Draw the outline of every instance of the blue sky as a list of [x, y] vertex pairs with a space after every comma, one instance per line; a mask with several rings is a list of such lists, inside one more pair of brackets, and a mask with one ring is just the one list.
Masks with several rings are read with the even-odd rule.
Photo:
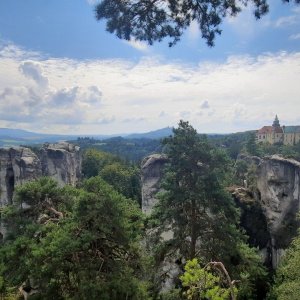
[[178, 44], [170, 49], [166, 42], [150, 46], [137, 42], [125, 42], [106, 32], [104, 23], [95, 21], [93, 6], [96, 1], [89, 0], [0, 0], [0, 127], [20, 128], [42, 132], [69, 133], [94, 133], [102, 134], [140, 132], [176, 125], [180, 119], [188, 120], [201, 132], [232, 132], [253, 129], [269, 124], [277, 112], [283, 124], [300, 124], [299, 107], [300, 87], [298, 83], [300, 78], [300, 5], [283, 4], [279, 1], [271, 0], [270, 13], [259, 21], [255, 20], [250, 6], [237, 17], [227, 19], [222, 23], [223, 34], [217, 38], [215, 47], [208, 48], [199, 33], [196, 24], [192, 25]]

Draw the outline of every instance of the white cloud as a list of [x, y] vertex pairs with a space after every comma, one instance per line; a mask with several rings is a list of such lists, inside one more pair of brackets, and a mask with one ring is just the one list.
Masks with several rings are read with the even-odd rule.
[[276, 20], [275, 25], [275, 27], [284, 27], [292, 25], [297, 23], [298, 21], [298, 19], [296, 15], [289, 15], [291, 16], [281, 17], [280, 18]]
[[48, 81], [46, 77], [42, 74], [42, 71], [40, 66], [39, 63], [34, 62], [30, 61], [26, 61], [21, 63], [20, 67], [19, 67], [21, 72], [27, 77], [32, 79], [39, 85], [44, 86], [48, 86]]
[[94, 5], [100, 1], [98, 0], [86, 0], [86, 2], [90, 5]]
[[222, 63], [203, 62], [198, 65], [190, 65], [148, 57], [135, 63], [123, 60], [76, 60], [45, 57], [38, 53], [27, 52], [13, 45], [0, 49], [0, 125], [39, 131], [63, 133], [72, 132], [78, 134], [96, 133], [104, 134], [148, 131], [157, 128], [176, 125], [180, 118], [188, 120], [201, 132], [229, 132], [258, 128], [271, 122], [275, 114], [278, 113], [282, 124], [293, 124], [298, 120], [300, 87], [298, 83], [300, 79], [300, 52], [267, 54], [255, 57], [247, 56], [232, 56]]
[[144, 52], [150, 51], [149, 50], [149, 49], [148, 45], [144, 42], [139, 41], [135, 40], [128, 40], [130, 41], [125, 41], [123, 42], [134, 48], [137, 50]]
[[192, 21], [189, 27], [188, 26], [187, 36], [189, 40], [194, 41], [198, 40], [199, 39], [201, 35], [201, 31], [200, 31], [198, 22], [196, 21]]
[[254, 8], [252, 4], [251, 4], [246, 7], [242, 9], [242, 11], [236, 16], [226, 16], [225, 22], [233, 31], [238, 36], [240, 41], [248, 40], [253, 38], [259, 34], [269, 26], [270, 22], [270, 15], [265, 16], [260, 20], [256, 20], [253, 12]]
[[289, 39], [294, 40], [299, 40], [300, 38], [300, 33], [296, 34], [293, 34], [289, 36]]
[[278, 18], [274, 23], [274, 26], [277, 27], [287, 27], [292, 25], [299, 24], [300, 22], [300, 11], [299, 7], [295, 7], [290, 11], [293, 12], [289, 15]]
[[204, 101], [203, 101], [200, 107], [202, 108], [200, 109], [208, 109], [210, 107], [208, 101], [206, 100]]

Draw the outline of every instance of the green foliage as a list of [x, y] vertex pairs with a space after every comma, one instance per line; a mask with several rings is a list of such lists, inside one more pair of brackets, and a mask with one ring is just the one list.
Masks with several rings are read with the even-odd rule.
[[[214, 261], [222, 262], [235, 279], [241, 280], [243, 287], [239, 287], [240, 299], [254, 299], [261, 282], [265, 280], [266, 273], [255, 250], [248, 247], [245, 243], [246, 238], [238, 228], [239, 220], [239, 212], [235, 206], [231, 197], [225, 190], [225, 184], [227, 180], [227, 174], [231, 171], [230, 161], [223, 150], [213, 147], [204, 136], [199, 136], [195, 130], [186, 122], [181, 121], [178, 128], [174, 129], [174, 135], [164, 141], [165, 147], [169, 162], [165, 170], [165, 176], [163, 185], [164, 191], [159, 196], [160, 200], [150, 218], [150, 224], [154, 227], [152, 243], [156, 244], [155, 251], [157, 260], [163, 260], [167, 257], [182, 257], [186, 259], [191, 259], [199, 257], [205, 262]], [[172, 236], [166, 240], [162, 239], [162, 233], [172, 230]], [[248, 298], [244, 297], [246, 293]]]
[[253, 133], [255, 132], [251, 133], [246, 144], [246, 149], [248, 154], [255, 156], [259, 156], [260, 154], [259, 149], [257, 145], [256, 140], [255, 133]]
[[239, 251], [239, 264], [236, 265], [236, 269], [233, 274], [236, 274], [238, 280], [241, 280], [238, 284], [238, 300], [249, 300], [264, 299], [265, 296], [269, 288], [269, 279], [268, 274], [266, 268], [262, 265], [261, 258], [257, 253], [256, 249], [250, 247], [245, 243], [241, 243], [238, 245]]
[[270, 299], [287, 300], [285, 299], [294, 300], [298, 300], [300, 293], [300, 237], [298, 236], [292, 243], [288, 249], [281, 263], [276, 272], [275, 283], [272, 291], [270, 295]]
[[93, 149], [89, 149], [85, 151], [83, 157], [82, 170], [86, 178], [88, 178], [99, 175], [108, 183], [113, 186], [115, 190], [127, 197], [135, 200], [140, 203], [141, 199], [140, 175], [137, 167], [133, 165], [129, 164], [117, 157], [111, 154]]
[[300, 143], [299, 143], [295, 145], [291, 145], [273, 144], [273, 145], [266, 143], [261, 143], [257, 146], [259, 146], [260, 155], [262, 156], [278, 154], [281, 155], [286, 158], [291, 158], [300, 161]]
[[[147, 299], [146, 286], [139, 277], [142, 273], [140, 243], [140, 237], [143, 224], [139, 208], [130, 200], [118, 193], [100, 177], [93, 177], [83, 183], [82, 190], [69, 187], [59, 188], [52, 180], [45, 178], [25, 184], [17, 190], [17, 198], [19, 203], [31, 203], [31, 209], [19, 206], [17, 211], [6, 215], [6, 221], [12, 216], [14, 220], [18, 220], [19, 230], [8, 236], [0, 251], [0, 275], [4, 280], [3, 286], [7, 287], [12, 286], [18, 287], [25, 281], [32, 287], [38, 288], [40, 299]], [[46, 206], [42, 204], [48, 199]]]
[[179, 289], [172, 289], [172, 290], [165, 292], [161, 293], [159, 299], [162, 300], [180, 300], [183, 298], [181, 297], [182, 291]]
[[100, 151], [102, 151], [116, 155], [126, 161], [134, 163], [138, 163], [145, 157], [152, 153], [161, 152], [161, 144], [159, 139], [141, 138], [129, 138], [115, 137], [108, 139], [102, 140], [98, 140], [91, 138], [79, 138], [75, 141], [71, 141], [78, 145], [82, 150], [93, 149]]
[[[196, 299], [200, 299], [223, 300], [230, 299], [231, 295], [229, 287], [224, 286], [224, 279], [220, 275], [216, 273], [209, 267], [201, 267], [197, 259], [191, 259], [185, 266], [185, 272], [180, 278], [182, 282], [183, 287], [186, 287], [187, 289], [184, 293], [187, 299], [192, 300]], [[238, 289], [234, 289], [235, 295]]]
[[120, 160], [119, 158], [108, 153], [96, 150], [97, 149], [88, 149], [84, 152], [83, 156], [82, 167], [82, 171], [85, 177], [88, 178], [98, 175], [100, 170], [106, 165], [115, 162], [119, 162]]
[[[178, 129], [174, 129], [174, 136], [166, 139], [164, 142], [169, 160], [169, 164], [166, 169], [163, 187], [165, 191], [161, 194], [159, 203], [152, 217], [159, 219], [160, 227], [162, 231], [172, 229], [174, 236], [172, 242], [174, 247], [180, 249], [180, 253], [185, 257], [190, 258], [195, 258], [196, 251], [208, 260], [212, 259], [219, 260], [230, 259], [228, 255], [233, 252], [232, 246], [227, 241], [233, 244], [238, 239], [240, 235], [234, 224], [238, 222], [238, 212], [235, 208], [230, 195], [224, 190], [223, 183], [226, 177], [226, 172], [229, 167], [229, 160], [222, 150], [212, 147], [204, 136], [199, 136], [197, 133], [188, 123], [181, 121], [179, 125]], [[201, 247], [197, 249], [196, 245], [201, 239]], [[224, 235], [228, 235], [228, 241], [224, 240]]]
[[228, 0], [216, 1], [207, 0], [202, 2], [187, 0], [181, 1], [173, 0], [163, 1], [159, 0], [153, 1], [132, 1], [102, 0], [96, 7], [96, 17], [98, 20], [107, 19], [106, 28], [110, 33], [115, 33], [117, 37], [127, 40], [133, 39], [137, 40], [146, 41], [151, 44], [156, 41], [160, 41], [166, 38], [171, 38], [170, 47], [178, 42], [183, 33], [190, 25], [193, 21], [197, 22], [203, 38], [204, 38], [209, 46], [214, 46], [215, 36], [221, 33], [220, 25], [223, 19], [227, 16], [235, 16], [241, 11], [241, 7], [245, 6], [249, 3], [253, 4], [255, 17], [259, 18], [268, 12], [268, 5], [266, 0], [258, 1], [238, 1], [226, 1]]
[[99, 174], [104, 180], [113, 186], [119, 192], [126, 196], [126, 197], [134, 199], [138, 201], [141, 197], [140, 190], [140, 176], [139, 171], [137, 167], [131, 166], [126, 166], [118, 162], [114, 162], [103, 167]]
[[239, 160], [241, 159], [237, 160], [234, 167], [235, 171], [235, 181], [236, 181], [238, 185], [243, 185], [243, 181], [247, 178], [246, 177], [248, 170], [248, 164], [243, 160]]
[[255, 131], [246, 131], [248, 132], [243, 132], [225, 135], [215, 136], [208, 136], [208, 137], [212, 144], [213, 144], [218, 147], [225, 149], [228, 155], [231, 159], [236, 160], [239, 154], [243, 151], [244, 151], [245, 146], [250, 137], [254, 132]]

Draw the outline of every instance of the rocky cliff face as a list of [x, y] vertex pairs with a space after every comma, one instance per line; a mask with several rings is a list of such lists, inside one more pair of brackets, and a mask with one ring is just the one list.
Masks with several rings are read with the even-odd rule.
[[[255, 174], [253, 174], [255, 189], [248, 188], [249, 182], [245, 182], [246, 186], [231, 190], [236, 201], [242, 211], [241, 222], [246, 231], [249, 236], [249, 242], [254, 246], [259, 248], [263, 256], [266, 263], [272, 268], [276, 268], [279, 262], [281, 257], [295, 235], [300, 225], [297, 216], [300, 210], [300, 163], [291, 159], [286, 159], [275, 155], [263, 158], [242, 156], [238, 158], [243, 160], [249, 165], [254, 166]], [[157, 200], [155, 194], [159, 193], [163, 167], [167, 161], [167, 157], [157, 154], [146, 157], [142, 163], [142, 208], [146, 215], [150, 213]]]
[[79, 147], [65, 142], [62, 142], [57, 144], [45, 144], [40, 153], [41, 169], [43, 176], [48, 176], [54, 178], [61, 186], [67, 184], [75, 186], [81, 176], [81, 157], [79, 151]]
[[156, 195], [160, 190], [160, 184], [162, 176], [163, 168], [167, 161], [167, 157], [163, 155], [159, 154], [153, 154], [143, 159], [141, 167], [142, 193], [142, 211], [147, 214], [150, 214], [153, 207], [157, 201]]
[[292, 239], [296, 234], [299, 224], [296, 218], [297, 214], [299, 211], [299, 204], [300, 196], [299, 192], [300, 184], [299, 180], [300, 172], [300, 163], [294, 160], [284, 159], [275, 155], [273, 156], [262, 160], [257, 169], [257, 187], [260, 194], [260, 201], [265, 217], [266, 217], [271, 239], [270, 243], [272, 251], [272, 264], [274, 268], [278, 265], [280, 258], [290, 243]]
[[[300, 199], [300, 183], [299, 179], [300, 173], [300, 163], [291, 159], [285, 159], [275, 155], [261, 159], [255, 157], [243, 157], [242, 159], [248, 163], [256, 166], [255, 179], [256, 190], [252, 191], [253, 204], [242, 207], [244, 219], [249, 220], [242, 225], [249, 227], [247, 231], [251, 241], [255, 240], [254, 246], [259, 246], [265, 255], [265, 259], [273, 269], [277, 267], [281, 257], [295, 235], [299, 226], [297, 219], [300, 207], [299, 203]], [[245, 203], [245, 198], [237, 189], [235, 192], [235, 198], [239, 200], [239, 203]], [[257, 230], [261, 233], [264, 238], [257, 240]], [[257, 211], [251, 218], [251, 211]], [[255, 227], [260, 227], [256, 230]]]
[[56, 144], [45, 144], [36, 155], [30, 148], [19, 147], [21, 148], [0, 149], [0, 207], [12, 203], [14, 190], [19, 185], [42, 176], [49, 176], [57, 180], [60, 185], [68, 184], [75, 185], [80, 178], [81, 170], [81, 160], [78, 147], [67, 143], [64, 142]]

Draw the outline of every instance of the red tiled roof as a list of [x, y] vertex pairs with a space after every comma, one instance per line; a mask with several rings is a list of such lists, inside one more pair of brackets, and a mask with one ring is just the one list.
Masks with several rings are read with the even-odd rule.
[[274, 132], [277, 133], [283, 133], [283, 131], [282, 127], [274, 127]]
[[262, 127], [261, 129], [259, 129], [257, 133], [259, 134], [263, 134], [272, 133], [272, 131], [273, 127], [271, 126], [266, 126]]
[[274, 132], [277, 133], [283, 133], [283, 129], [281, 127], [266, 126], [262, 127], [262, 128], [258, 130], [257, 134], [270, 134]]

